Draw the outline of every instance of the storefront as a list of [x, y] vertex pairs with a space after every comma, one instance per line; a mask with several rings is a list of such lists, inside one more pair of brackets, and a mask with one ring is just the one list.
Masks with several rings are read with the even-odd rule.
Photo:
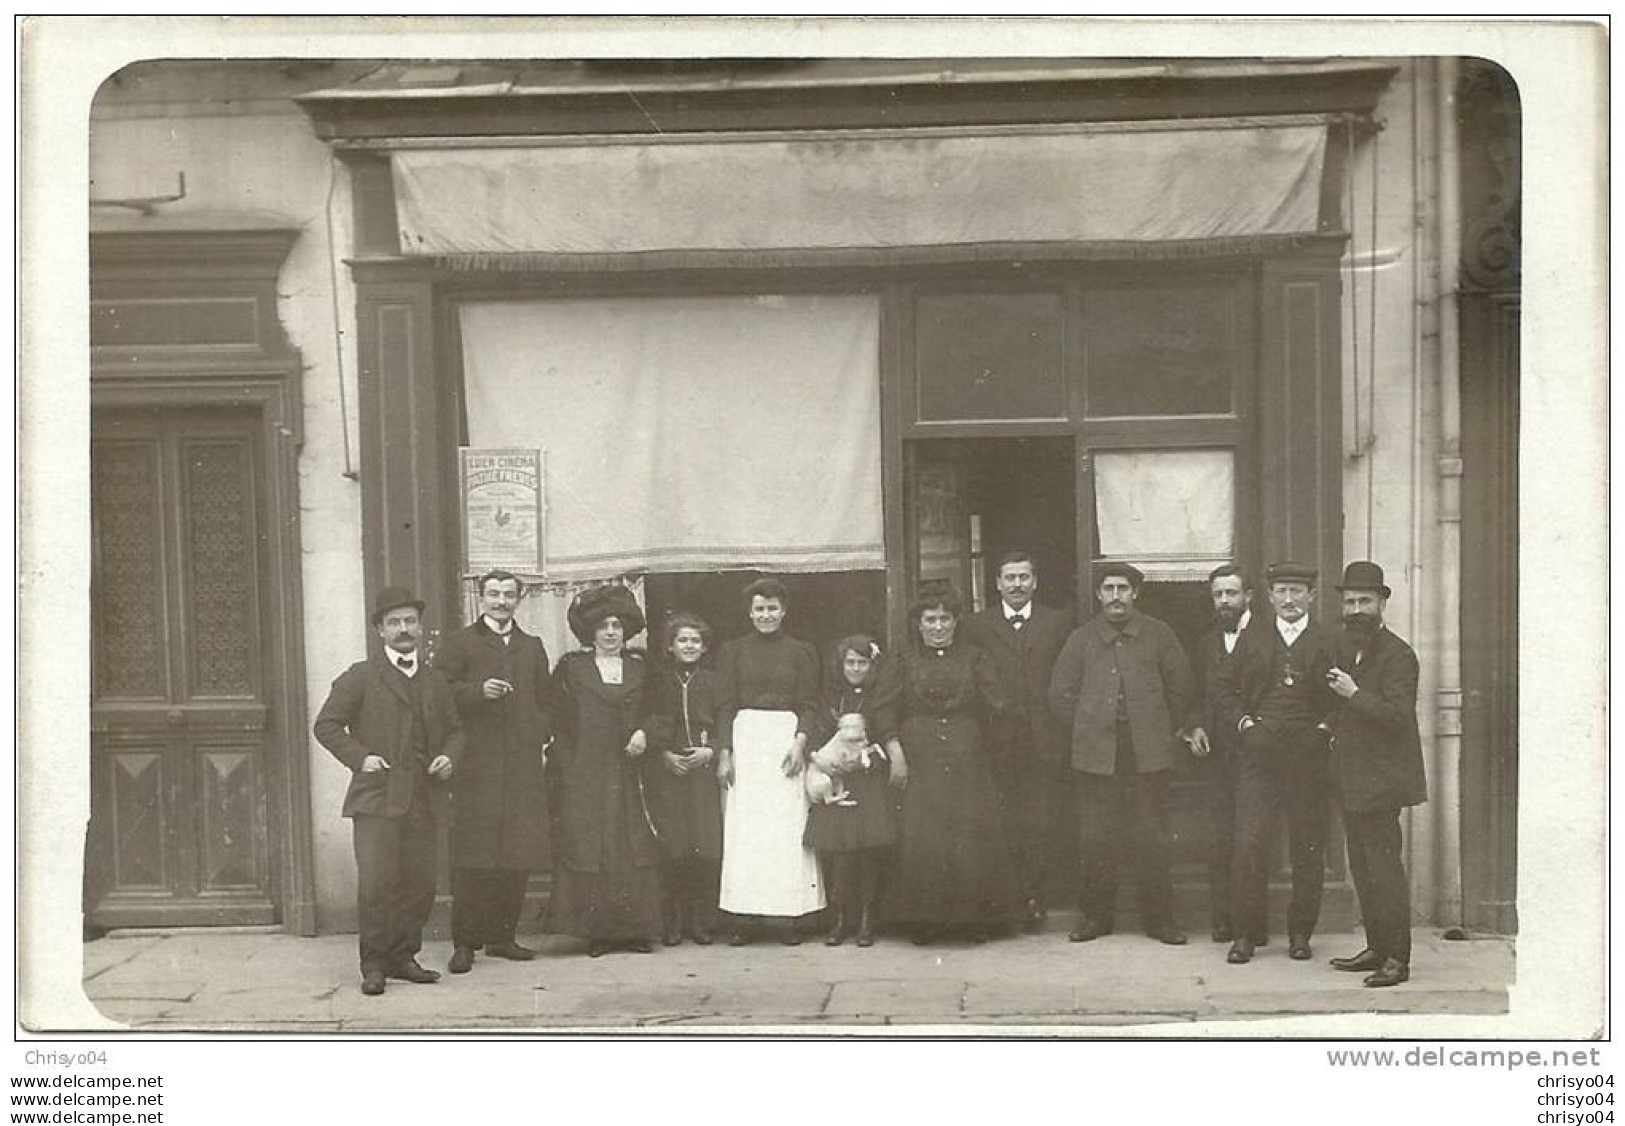
[[[755, 573], [779, 573], [791, 588], [793, 630], [821, 644], [858, 629], [906, 644], [908, 599], [921, 577], [951, 577], [975, 605], [991, 596], [991, 561], [1019, 546], [1036, 558], [1043, 600], [1086, 618], [1100, 561], [1130, 559], [1151, 575], [1143, 605], [1192, 641], [1208, 620], [1203, 577], [1220, 560], [1306, 559], [1330, 577], [1348, 557], [1383, 558], [1396, 590], [1393, 613], [1424, 656], [1423, 730], [1438, 798], [1410, 823], [1419, 915], [1455, 919], [1462, 910], [1460, 841], [1484, 840], [1483, 817], [1503, 828], [1477, 871], [1481, 898], [1511, 904], [1510, 764], [1478, 766], [1470, 810], [1455, 789], [1460, 739], [1459, 599], [1424, 583], [1456, 583], [1454, 551], [1413, 530], [1452, 519], [1423, 457], [1449, 462], [1448, 421], [1433, 421], [1447, 365], [1373, 341], [1374, 319], [1429, 339], [1433, 279], [1375, 283], [1383, 253], [1449, 255], [1448, 231], [1398, 218], [1454, 170], [1422, 115], [1448, 98], [1436, 65], [1387, 61], [935, 60], [317, 64], [248, 73], [235, 64], [153, 64], [153, 111], [134, 104], [139, 82], [105, 100], [92, 141], [111, 183], [167, 146], [194, 166], [197, 196], [92, 239], [123, 250], [107, 296], [124, 301], [175, 271], [153, 255], [188, 225], [220, 235], [221, 214], [277, 201], [260, 262], [188, 270], [187, 349], [135, 376], [116, 347], [99, 354], [96, 412], [106, 427], [138, 383], [172, 407], [192, 404], [188, 387], [234, 403], [230, 374], [278, 391], [247, 420], [249, 463], [277, 487], [252, 518], [280, 531], [258, 579], [262, 603], [303, 629], [266, 626], [254, 650], [274, 721], [251, 788], [214, 787], [266, 845], [254, 871], [275, 875], [244, 916], [305, 929], [346, 925], [352, 876], [336, 811], [343, 773], [300, 734], [331, 677], [367, 643], [359, 608], [383, 584], [413, 585], [430, 603], [430, 626], [453, 629], [473, 612], [460, 509], [460, 447], [542, 450], [545, 547], [521, 614], [556, 654], [570, 645], [561, 610], [581, 583], [629, 582], [651, 613], [697, 608], [727, 637], [745, 629], [736, 593]], [[1182, 911], [1201, 919], [1208, 835], [1194, 779], [1175, 787]], [[232, 268], [252, 276], [268, 359], [225, 340], [215, 291]], [[1377, 125], [1402, 130], [1408, 180], [1375, 169]], [[103, 898], [137, 921], [155, 898], [140, 880]], [[1326, 925], [1353, 918], [1339, 856]], [[173, 808], [206, 826], [226, 823], [171, 785]], [[200, 778], [192, 742], [175, 739], [176, 778]], [[95, 776], [117, 781], [147, 760], [104, 756]], [[1481, 456], [1504, 466], [1513, 455], [1489, 422]], [[251, 111], [195, 93], [254, 88]], [[126, 845], [104, 820], [91, 833], [111, 855]], [[153, 697], [142, 714], [162, 728], [168, 701]], [[155, 803], [126, 785], [132, 817]], [[174, 116], [190, 85], [198, 120]], [[182, 888], [204, 915], [215, 901]]]
[[[727, 637], [744, 627], [733, 598], [747, 571], [789, 574], [796, 628], [819, 643], [858, 628], [906, 641], [908, 596], [921, 576], [949, 576], [979, 604], [991, 589], [988, 563], [1015, 546], [1035, 553], [1046, 599], [1088, 615], [1095, 563], [1128, 558], [1153, 577], [1144, 602], [1193, 640], [1206, 624], [1204, 574], [1225, 559], [1308, 558], [1329, 575], [1341, 565], [1339, 261], [1346, 243], [1345, 157], [1395, 67], [1379, 64], [1109, 66], [980, 62], [947, 80], [918, 64], [761, 64], [716, 82], [715, 66], [559, 64], [532, 68], [384, 68], [360, 82], [300, 99], [353, 175], [367, 584], [415, 583], [450, 622], [468, 613], [455, 472], [458, 446], [540, 448], [546, 454], [547, 556], [529, 618], [555, 648], [567, 644], [561, 610], [574, 582], [621, 578], [639, 585], [654, 618], [678, 605], [701, 607]], [[1190, 861], [1206, 851], [1198, 801], [1186, 787], [1178, 837]]]

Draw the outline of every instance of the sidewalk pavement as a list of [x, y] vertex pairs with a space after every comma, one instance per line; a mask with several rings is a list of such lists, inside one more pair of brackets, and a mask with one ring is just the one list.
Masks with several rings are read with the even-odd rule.
[[[685, 944], [644, 955], [618, 951], [590, 960], [579, 941], [551, 936], [520, 936], [544, 955], [526, 964], [478, 957], [472, 972], [425, 986], [393, 981], [381, 998], [360, 994], [355, 939], [351, 934], [304, 938], [271, 931], [181, 930], [113, 933], [84, 947], [84, 987], [89, 998], [108, 1019], [148, 1032], [377, 1033], [404, 1030], [558, 1031], [564, 1029], [716, 1033], [721, 1025], [823, 1034], [847, 1027], [874, 1034], [877, 1026], [940, 1027], [955, 1035], [979, 1033], [1112, 1035], [1115, 1028], [1150, 1024], [1150, 1035], [1188, 1036], [1193, 1022], [1233, 1021], [1200, 1034], [1247, 1037], [1260, 1018], [1341, 1014], [1439, 1014], [1486, 1016], [1505, 1013], [1514, 972], [1514, 942], [1501, 937], [1447, 941], [1429, 929], [1416, 931], [1412, 982], [1389, 989], [1365, 989], [1359, 975], [1331, 971], [1327, 958], [1356, 953], [1364, 943], [1358, 934], [1317, 935], [1313, 961], [1293, 963], [1277, 938], [1246, 967], [1225, 964], [1225, 948], [1196, 933], [1185, 947], [1167, 947], [1136, 933], [1120, 933], [1082, 945], [1066, 942], [1064, 921], [1052, 919], [1048, 930], [975, 945], [948, 943], [921, 948], [887, 935], [871, 948], [826, 948], [815, 938], [794, 949], [766, 941], [746, 948]], [[428, 942], [420, 961], [444, 972], [450, 945]]]

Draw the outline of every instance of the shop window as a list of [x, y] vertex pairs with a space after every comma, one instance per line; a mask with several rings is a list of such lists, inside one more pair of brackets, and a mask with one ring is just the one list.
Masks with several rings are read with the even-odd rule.
[[1094, 417], [1232, 414], [1234, 389], [1243, 364], [1241, 311], [1234, 286], [1223, 284], [1136, 287], [1088, 292], [1084, 305], [1085, 398], [1087, 414]]
[[1235, 517], [1235, 470], [1232, 450], [1174, 450], [1099, 451], [1094, 455], [1095, 509], [1100, 555], [1106, 559], [1130, 561], [1154, 579], [1192, 581], [1204, 578], [1210, 569], [1233, 557]]
[[1062, 352], [1063, 305], [1058, 295], [1035, 293], [1002, 294], [929, 294], [920, 296], [916, 305], [916, 363], [918, 394], [918, 422], [1027, 419], [1066, 419], [1067, 399]]

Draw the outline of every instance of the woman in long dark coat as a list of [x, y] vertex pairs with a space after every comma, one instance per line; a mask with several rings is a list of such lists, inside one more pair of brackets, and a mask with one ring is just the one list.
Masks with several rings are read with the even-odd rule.
[[623, 587], [609, 586], [582, 591], [567, 612], [572, 631], [588, 648], [562, 656], [553, 674], [552, 711], [556, 734], [549, 778], [560, 786], [554, 884], [547, 929], [588, 939], [588, 955], [598, 957], [616, 944], [646, 954], [659, 927], [658, 850], [640, 784], [638, 760], [647, 742], [640, 723], [645, 710], [646, 670], [641, 656], [625, 649], [625, 640], [645, 627], [641, 611]]
[[826, 945], [841, 945], [854, 928], [858, 946], [872, 946], [883, 867], [897, 836], [891, 788], [902, 786], [908, 773], [903, 750], [897, 738], [901, 684], [894, 662], [881, 657], [874, 641], [866, 635], [853, 635], [838, 641], [823, 690], [823, 715], [811, 745], [819, 746], [837, 732], [841, 715], [863, 715], [868, 739], [885, 753], [873, 755], [868, 765], [839, 776], [848, 794], [845, 802], [815, 804], [809, 809], [805, 842], [817, 852], [833, 912]]
[[722, 846], [721, 796], [715, 773], [715, 674], [701, 663], [709, 648], [710, 628], [700, 617], [680, 612], [669, 619], [664, 630], [667, 659], [657, 666], [649, 695], [651, 709], [646, 726], [650, 745], [643, 764], [645, 790], [662, 852], [662, 943], [677, 946], [685, 933], [698, 945], [709, 945], [718, 892], [718, 870]]
[[942, 931], [955, 931], [977, 942], [1012, 920], [1020, 905], [992, 767], [1008, 702], [1005, 688], [983, 651], [955, 638], [961, 605], [952, 587], [933, 584], [917, 598], [911, 612], [919, 642], [903, 659], [901, 741], [907, 755], [908, 778], [899, 857], [891, 879], [893, 920], [909, 929], [916, 943], [929, 943]]

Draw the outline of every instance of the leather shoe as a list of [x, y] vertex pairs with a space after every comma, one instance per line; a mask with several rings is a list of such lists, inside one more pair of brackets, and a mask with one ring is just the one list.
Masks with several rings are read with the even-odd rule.
[[475, 953], [472, 947], [465, 946], [456, 946], [448, 964], [448, 971], [453, 974], [467, 974], [472, 968]]
[[1255, 944], [1249, 938], [1236, 938], [1226, 956], [1227, 963], [1238, 965], [1249, 963], [1253, 957]]
[[1308, 936], [1291, 936], [1289, 940], [1289, 959], [1303, 961], [1309, 960], [1312, 956], [1312, 950]]
[[639, 938], [629, 941], [626, 945], [628, 950], [635, 953], [644, 954], [652, 953], [652, 944], [647, 938]]
[[1176, 946], [1185, 945], [1188, 939], [1185, 933], [1172, 924], [1165, 924], [1146, 929], [1147, 936], [1167, 945]]
[[1388, 987], [1409, 981], [1409, 969], [1407, 964], [1393, 958], [1386, 958], [1379, 969], [1365, 978], [1363, 983], [1367, 987]]
[[1336, 970], [1348, 972], [1371, 972], [1382, 968], [1385, 959], [1370, 948], [1366, 948], [1353, 957], [1332, 957], [1328, 963]]
[[418, 984], [431, 984], [439, 981], [440, 975], [437, 971], [424, 968], [414, 959], [408, 959], [397, 964], [386, 976]]
[[611, 946], [607, 941], [599, 940], [589, 940], [587, 951], [588, 958], [598, 958], [609, 952]]
[[1233, 930], [1228, 926], [1216, 926], [1212, 928], [1211, 937], [1211, 941], [1215, 943], [1223, 943], [1232, 942], [1235, 936]]
[[1081, 920], [1077, 928], [1069, 933], [1068, 938], [1070, 942], [1088, 942], [1112, 933], [1112, 925], [1101, 920], [1085, 918]]
[[529, 961], [535, 959], [538, 955], [537, 951], [523, 946], [511, 940], [504, 943], [490, 945], [485, 948], [485, 954], [489, 957], [493, 957], [515, 961]]
[[369, 971], [363, 975], [361, 991], [364, 995], [373, 996], [382, 995], [385, 991], [386, 985], [385, 974], [380, 971]]

